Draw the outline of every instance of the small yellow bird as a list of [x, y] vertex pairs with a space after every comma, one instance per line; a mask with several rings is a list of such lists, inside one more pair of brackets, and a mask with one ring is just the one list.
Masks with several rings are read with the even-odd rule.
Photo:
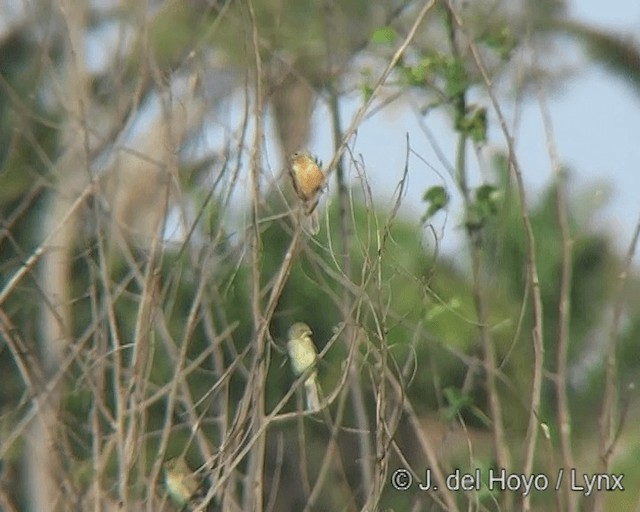
[[183, 458], [176, 458], [170, 459], [164, 463], [165, 477], [165, 484], [168, 492], [173, 501], [183, 510], [186, 509], [198, 492], [200, 487], [200, 483]]
[[315, 235], [318, 230], [318, 222], [316, 210], [319, 200], [318, 196], [325, 183], [325, 176], [320, 168], [321, 164], [318, 160], [314, 158], [306, 151], [298, 151], [289, 156], [289, 172], [295, 192], [303, 203], [305, 214], [311, 217], [312, 229]]
[[309, 326], [303, 322], [293, 323], [289, 330], [287, 347], [293, 371], [296, 376], [299, 376], [309, 372], [308, 376], [304, 383], [306, 395], [306, 409], [314, 412], [320, 410], [320, 403], [316, 368], [317, 354], [314, 344], [310, 336], [312, 332]]

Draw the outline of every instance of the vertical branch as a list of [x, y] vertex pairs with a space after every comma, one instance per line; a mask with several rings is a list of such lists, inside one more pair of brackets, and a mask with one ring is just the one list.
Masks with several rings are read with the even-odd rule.
[[[483, 258], [480, 234], [477, 229], [467, 226], [466, 232], [472, 264], [472, 273], [473, 285], [472, 294], [477, 320], [477, 326], [484, 356], [484, 363], [486, 375], [486, 383], [492, 422], [494, 448], [498, 466], [508, 472], [510, 465], [508, 446], [505, 436], [501, 401], [496, 384], [496, 358], [494, 344], [489, 331], [488, 299], [483, 278], [482, 263]], [[465, 216], [471, 211], [471, 203], [468, 187], [466, 157], [467, 135], [460, 129], [456, 154], [456, 174], [459, 188], [463, 197]], [[456, 40], [456, 34], [453, 11], [448, 4], [446, 11], [447, 28], [452, 55], [455, 60], [461, 59]], [[463, 90], [453, 98], [456, 123], [466, 117], [466, 90]], [[504, 508], [511, 508], [511, 501], [512, 497], [510, 493], [503, 493]], [[465, 381], [465, 387], [471, 384], [474, 370], [473, 366], [468, 369], [470, 373]]]
[[250, 456], [248, 473], [245, 482], [244, 510], [254, 510], [259, 511], [263, 509], [263, 474], [266, 445], [266, 432], [264, 428], [266, 365], [266, 320], [261, 312], [260, 299], [260, 267], [261, 244], [259, 226], [260, 178], [260, 151], [262, 132], [262, 65], [260, 53], [258, 27], [252, 0], [247, 0], [247, 8], [249, 16], [251, 35], [251, 48], [253, 52], [255, 69], [254, 122], [254, 136], [251, 149], [250, 170], [252, 217], [250, 233], [251, 259], [251, 303], [254, 331], [254, 353], [253, 368], [249, 381], [252, 391], [252, 419], [251, 423], [256, 442]]
[[113, 427], [114, 433], [114, 441], [116, 446], [118, 485], [118, 501], [127, 504], [127, 484], [128, 480], [125, 462], [126, 457], [124, 444], [125, 434], [125, 420], [126, 406], [123, 374], [122, 353], [124, 349], [119, 334], [114, 305], [115, 301], [111, 288], [111, 282], [108, 269], [107, 250], [103, 242], [103, 238], [99, 237], [97, 243], [99, 258], [99, 266], [100, 278], [102, 282], [103, 294], [101, 307], [105, 310], [109, 327], [107, 331], [110, 344], [110, 354], [113, 376], [111, 392], [114, 398], [115, 404], [114, 423]]
[[[557, 409], [559, 429], [559, 436], [563, 467], [568, 468], [575, 467], [571, 443], [571, 418], [567, 390], [567, 356], [570, 337], [570, 298], [572, 275], [572, 243], [569, 225], [565, 183], [554, 140], [551, 119], [541, 86], [538, 84], [537, 90], [539, 98], [539, 102], [551, 164], [556, 178], [556, 205], [562, 245], [558, 319], [559, 324], [556, 359], [556, 369], [555, 380], [557, 399]], [[566, 511], [571, 512], [577, 512], [577, 506], [576, 493], [570, 489], [569, 481], [565, 482], [563, 495], [566, 502]]]
[[[636, 224], [635, 230], [627, 252], [625, 260], [617, 279], [616, 300], [608, 340], [605, 367], [605, 388], [601, 412], [599, 420], [600, 428], [600, 441], [599, 450], [600, 462], [598, 470], [602, 474], [609, 472], [610, 459], [617, 439], [617, 425], [613, 422], [613, 417], [617, 403], [617, 375], [616, 346], [624, 304], [624, 293], [629, 273], [640, 235], [640, 217]], [[598, 512], [604, 510], [604, 492], [596, 493], [593, 511]]]
[[[481, 56], [475, 43], [465, 34], [474, 61], [479, 71], [497, 117], [508, 148], [510, 167], [516, 179], [516, 186], [519, 196], [520, 208], [526, 243], [526, 259], [527, 277], [531, 286], [530, 290], [533, 308], [532, 348], [533, 352], [533, 374], [529, 399], [530, 406], [525, 448], [525, 456], [522, 470], [523, 474], [528, 475], [532, 474], [533, 463], [536, 447], [539, 423], [538, 414], [541, 396], [544, 356], [543, 333], [543, 317], [542, 304], [535, 252], [535, 240], [531, 223], [527, 210], [527, 205], [525, 189], [521, 171], [515, 151], [513, 140], [508, 128], [507, 123], [493, 90], [493, 86]], [[523, 496], [522, 505], [522, 511], [530, 511], [530, 495]], [[464, 30], [464, 24], [455, 11], [451, 10], [457, 24]]]
[[[106, 493], [103, 487], [104, 471], [104, 465], [102, 459], [102, 452], [104, 441], [104, 427], [101, 422], [101, 412], [100, 403], [107, 394], [107, 385], [106, 381], [107, 369], [106, 360], [103, 356], [107, 351], [107, 341], [103, 331], [99, 328], [100, 308], [98, 280], [93, 264], [90, 268], [90, 284], [89, 292], [91, 304], [91, 317], [95, 319], [96, 327], [93, 337], [93, 350], [100, 355], [95, 361], [94, 368], [87, 371], [87, 377], [94, 389], [94, 402], [87, 416], [91, 427], [91, 449], [93, 478], [91, 492], [93, 503], [93, 510], [97, 512], [101, 510], [104, 497]], [[96, 238], [103, 244], [101, 230], [96, 228]]]
[[[387, 478], [390, 450], [402, 412], [402, 407], [394, 400], [393, 393], [388, 393], [388, 380], [393, 377], [392, 365], [394, 361], [390, 353], [386, 337], [387, 327], [388, 305], [383, 294], [378, 294], [379, 306], [381, 314], [379, 318], [377, 311], [371, 311], [376, 327], [376, 335], [380, 346], [375, 368], [372, 373], [376, 388], [375, 392], [376, 400], [375, 454], [376, 470], [368, 500], [365, 505], [366, 510], [375, 510], [379, 507], [379, 503]], [[377, 216], [373, 213], [374, 230], [377, 245], [375, 263], [371, 271], [378, 290], [382, 290], [384, 286], [382, 269], [384, 264], [383, 256], [386, 252], [387, 244], [391, 236], [391, 228], [398, 213], [405, 190], [409, 169], [410, 141], [407, 133], [407, 142], [403, 175], [396, 190], [397, 194], [391, 213], [383, 227], [379, 227]], [[363, 188], [372, 205], [371, 192], [365, 176], [363, 182]], [[367, 351], [371, 343], [367, 343]]]
[[[70, 98], [66, 106], [66, 119], [63, 129], [64, 150], [55, 167], [58, 188], [52, 194], [44, 226], [45, 234], [65, 216], [67, 220], [51, 239], [54, 249], [43, 257], [41, 277], [42, 289], [45, 295], [41, 316], [41, 332], [45, 370], [50, 377], [58, 370], [64, 354], [70, 343], [71, 325], [70, 292], [72, 252], [80, 215], [79, 210], [73, 209], [73, 215], [66, 214], [71, 202], [80, 195], [84, 184], [88, 181], [89, 171], [87, 160], [85, 113], [88, 101], [86, 73], [84, 67], [84, 33], [86, 26], [86, 7], [65, 0], [59, 6], [67, 36], [65, 62], [64, 98]], [[56, 452], [59, 445], [58, 417], [61, 397], [58, 388], [50, 395], [32, 426], [25, 453], [28, 476], [25, 480], [28, 486], [27, 493], [33, 511], [37, 512], [64, 507], [64, 502], [60, 500], [61, 488], [58, 484], [60, 477]]]

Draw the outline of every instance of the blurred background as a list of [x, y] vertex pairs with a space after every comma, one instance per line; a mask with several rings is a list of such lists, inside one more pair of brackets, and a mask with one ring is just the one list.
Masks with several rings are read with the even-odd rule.
[[[0, 510], [640, 510], [639, 294], [637, 238], [640, 227], [638, 120], [640, 116], [640, 5], [633, 2], [560, 1], [173, 0], [148, 2], [0, 1]], [[304, 147], [319, 158], [327, 180], [319, 202], [320, 233], [308, 233], [287, 170], [287, 155]], [[303, 411], [303, 381], [293, 373], [286, 354], [287, 329], [300, 320], [312, 327], [323, 406], [320, 412]], [[510, 474], [545, 475], [550, 485], [530, 493], [488, 487], [489, 471], [503, 468]], [[595, 474], [623, 476], [624, 489], [590, 493], [574, 488]], [[482, 476], [476, 489], [447, 490], [444, 479], [457, 468]], [[439, 489], [419, 491], [427, 471]], [[554, 491], [559, 471], [567, 473]], [[571, 489], [570, 469], [579, 481]]]

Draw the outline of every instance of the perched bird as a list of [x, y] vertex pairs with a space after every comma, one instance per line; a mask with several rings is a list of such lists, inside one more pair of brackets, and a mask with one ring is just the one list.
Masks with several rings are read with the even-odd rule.
[[187, 465], [182, 457], [170, 459], [164, 463], [165, 477], [165, 484], [168, 492], [172, 500], [183, 510], [192, 502], [200, 488], [200, 483], [197, 478]]
[[318, 160], [314, 158], [306, 151], [298, 151], [289, 156], [289, 173], [291, 177], [294, 190], [303, 203], [304, 210], [305, 214], [311, 218], [312, 232], [317, 233], [319, 224], [315, 210], [319, 200], [318, 196], [325, 183], [325, 176], [320, 168], [321, 164]]
[[299, 376], [308, 372], [308, 375], [304, 383], [306, 398], [306, 408], [310, 411], [319, 411], [320, 404], [316, 368], [317, 353], [313, 342], [310, 336], [313, 333], [307, 324], [299, 322], [292, 325], [289, 330], [287, 348], [293, 370], [295, 375]]

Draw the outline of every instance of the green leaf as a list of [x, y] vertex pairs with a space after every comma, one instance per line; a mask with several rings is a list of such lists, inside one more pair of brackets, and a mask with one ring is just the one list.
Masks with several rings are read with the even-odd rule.
[[373, 93], [373, 87], [372, 87], [368, 84], [362, 84], [360, 87], [360, 91], [365, 102], [369, 100], [371, 97]]
[[449, 405], [444, 410], [444, 415], [447, 420], [451, 421], [466, 408], [472, 405], [472, 401], [469, 395], [462, 393], [459, 389], [452, 387], [446, 387], [443, 391], [445, 397]]
[[428, 59], [422, 59], [418, 64], [411, 66], [404, 66], [403, 69], [404, 75], [408, 85], [413, 86], [423, 86], [430, 73], [430, 68], [432, 68], [432, 62]]
[[477, 202], [483, 204], [485, 209], [488, 213], [492, 215], [496, 215], [498, 211], [498, 204], [501, 197], [501, 193], [495, 186], [486, 184], [478, 188], [476, 192], [476, 198]]
[[372, 74], [371, 69], [367, 67], [367, 68], [362, 69], [360, 73], [362, 78], [362, 82], [359, 88], [362, 95], [364, 101], [368, 101], [373, 93], [372, 78], [371, 80]]
[[421, 221], [424, 222], [430, 218], [436, 213], [447, 206], [449, 201], [449, 195], [443, 186], [435, 186], [428, 189], [424, 194], [422, 200], [428, 204], [427, 210]]
[[507, 61], [510, 57], [513, 50], [516, 46], [517, 42], [509, 27], [504, 26], [491, 32], [490, 32], [481, 38], [481, 41], [487, 46], [495, 51], [503, 61]]
[[462, 133], [470, 137], [475, 143], [480, 144], [486, 142], [487, 126], [486, 108], [474, 105], [468, 108], [465, 116], [457, 120], [456, 125], [456, 129]]
[[390, 44], [394, 42], [397, 38], [397, 34], [395, 30], [391, 27], [386, 26], [376, 29], [373, 33], [371, 37], [371, 41], [376, 44]]
[[483, 185], [476, 190], [475, 200], [470, 204], [466, 214], [466, 225], [467, 229], [474, 231], [483, 227], [488, 219], [497, 215], [501, 194], [499, 190], [492, 185]]
[[465, 91], [469, 87], [470, 83], [467, 78], [464, 63], [458, 59], [448, 59], [443, 64], [443, 77], [445, 80], [445, 94], [450, 98], [458, 95]]

